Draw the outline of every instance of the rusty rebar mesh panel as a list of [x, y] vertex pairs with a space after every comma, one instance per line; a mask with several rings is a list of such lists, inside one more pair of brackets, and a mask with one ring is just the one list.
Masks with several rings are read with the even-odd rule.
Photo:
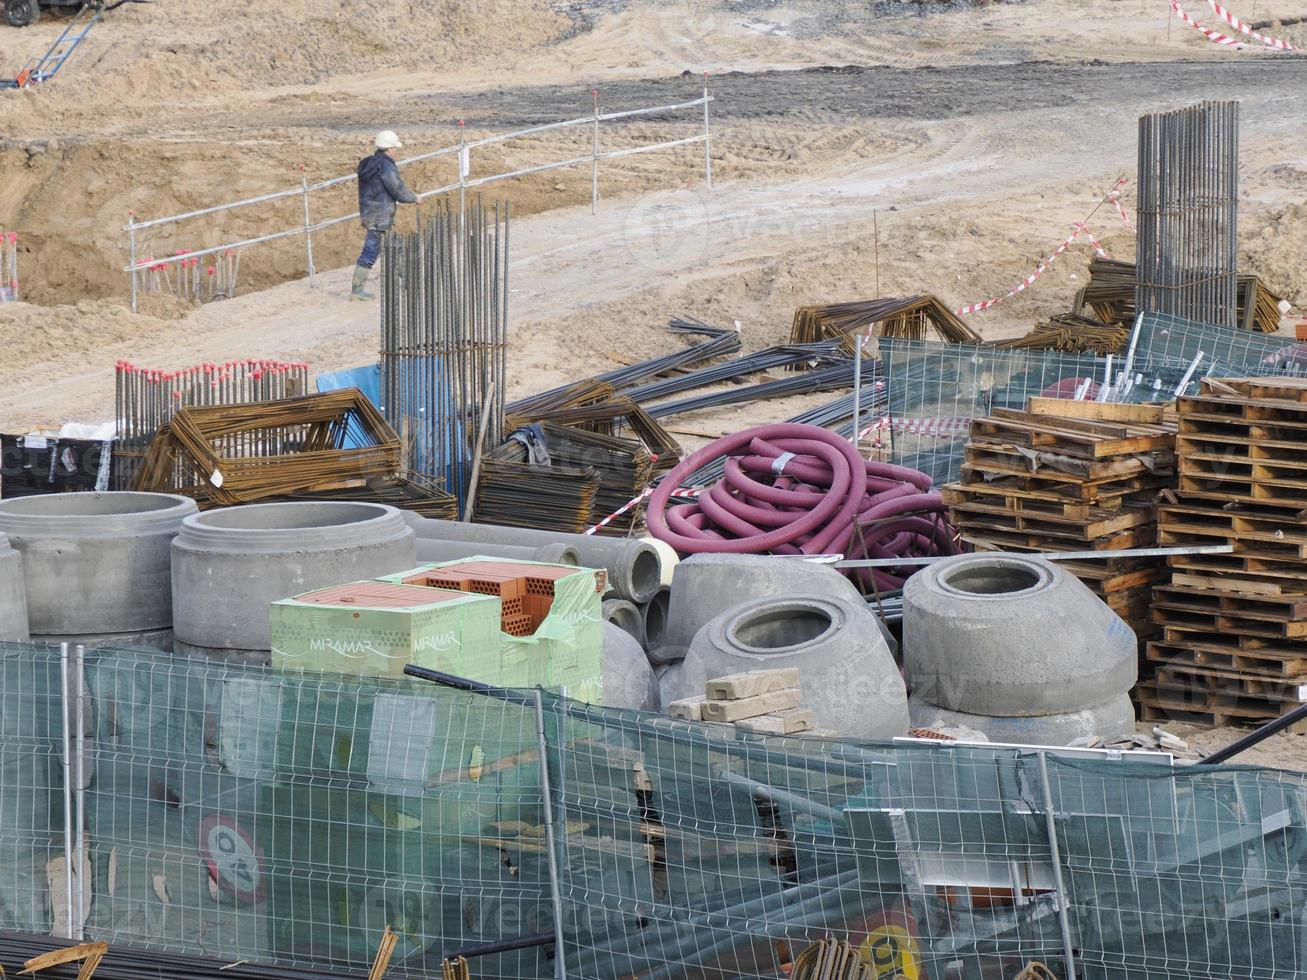
[[[884, 298], [796, 308], [790, 339], [791, 343], [810, 343], [843, 337], [872, 328], [872, 335], [911, 340], [938, 339], [950, 342], [978, 344], [982, 339], [941, 301], [932, 295], [920, 295], [906, 298]], [[851, 349], [851, 337], [846, 342]]]
[[240, 504], [298, 492], [339, 489], [373, 478], [393, 478], [400, 468], [400, 438], [361, 391], [352, 388], [254, 404], [182, 408], [156, 434], [135, 485], [138, 490], [179, 493], [195, 497], [203, 506]]

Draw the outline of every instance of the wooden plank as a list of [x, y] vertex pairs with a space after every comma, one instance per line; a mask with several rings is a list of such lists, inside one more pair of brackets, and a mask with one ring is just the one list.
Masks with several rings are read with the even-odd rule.
[[1133, 404], [1105, 403], [1033, 396], [1027, 401], [1027, 412], [1033, 415], [1108, 421], [1132, 424], [1163, 424], [1166, 411], [1172, 403]]

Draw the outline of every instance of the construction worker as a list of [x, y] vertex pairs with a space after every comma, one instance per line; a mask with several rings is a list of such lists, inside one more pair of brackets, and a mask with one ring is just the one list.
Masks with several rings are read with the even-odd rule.
[[402, 144], [394, 131], [386, 130], [378, 133], [375, 139], [376, 152], [360, 161], [357, 171], [360, 220], [366, 232], [364, 243], [354, 271], [350, 300], [371, 300], [375, 295], [364, 290], [369, 272], [378, 258], [383, 234], [393, 226], [396, 203], [417, 203], [417, 197], [404, 183], [394, 160]]

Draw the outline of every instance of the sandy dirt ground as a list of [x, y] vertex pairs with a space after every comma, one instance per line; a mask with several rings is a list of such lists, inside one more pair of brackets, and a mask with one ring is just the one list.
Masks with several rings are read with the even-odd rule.
[[[706, 79], [712, 93], [712, 188], [697, 145], [604, 163], [597, 213], [591, 215], [588, 165], [496, 185], [492, 197], [512, 204], [510, 397], [676, 348], [665, 321], [684, 314], [723, 326], [738, 322], [747, 349], [784, 340], [797, 305], [930, 291], [955, 306], [1005, 294], [1083, 220], [1114, 257], [1133, 258], [1133, 237], [1103, 196], [1123, 174], [1133, 178], [1137, 116], [1215, 98], [1241, 100], [1241, 239], [1244, 263], [1300, 309], [1307, 303], [1307, 132], [1301, 124], [1307, 57], [1214, 46], [1170, 15], [1166, 0], [872, 3], [849, 0], [414, 0], [288, 0], [271, 8], [170, 0], [111, 13], [55, 81], [21, 92], [0, 92], [0, 227], [20, 232], [23, 303], [0, 305], [0, 426], [7, 432], [113, 419], [113, 366], [119, 358], [162, 369], [259, 355], [304, 360], [324, 372], [376, 359], [378, 307], [345, 301], [359, 231], [350, 224], [316, 235], [317, 289], [308, 285], [302, 240], [290, 238], [243, 252], [239, 296], [193, 309], [153, 294], [129, 312], [125, 222], [214, 205], [350, 172], [377, 128], [397, 128], [415, 153], [453, 143], [460, 118], [471, 137], [590, 114], [594, 89], [604, 112], [696, 98]], [[1077, 243], [1028, 291], [968, 321], [987, 338], [1023, 333], [1042, 317], [1068, 310], [1092, 251]], [[299, 224], [301, 201], [293, 199], [140, 234], [141, 255], [201, 248]], [[589, 153], [585, 128], [534, 135], [476, 153], [473, 176]], [[667, 423], [690, 446], [761, 417], [784, 418], [825, 397], [679, 416]], [[695, 135], [702, 118], [680, 112], [604, 129], [606, 150]], [[0, 29], [0, 75], [46, 47], [64, 24], [54, 16], [27, 30]], [[1259, 0], [1253, 19], [1275, 35], [1307, 43], [1297, 1]], [[417, 190], [450, 182], [453, 162], [447, 156], [405, 170]], [[313, 195], [315, 219], [352, 211], [351, 185]], [[1298, 736], [1285, 736], [1281, 765], [1302, 754]], [[1190, 0], [1193, 14], [1216, 26], [1205, 4]]]

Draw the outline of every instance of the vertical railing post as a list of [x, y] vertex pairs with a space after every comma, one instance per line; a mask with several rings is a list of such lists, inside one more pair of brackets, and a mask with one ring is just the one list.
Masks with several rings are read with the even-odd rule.
[[72, 747], [70, 707], [69, 643], [60, 644], [61, 703], [62, 719], [62, 753], [64, 828], [64, 905], [66, 920], [63, 938], [71, 940], [74, 936], [73, 923], [73, 812]]
[[131, 310], [136, 313], [138, 309], [137, 287], [137, 272], [136, 267], [137, 261], [135, 223], [134, 213], [129, 212], [128, 232], [129, 236], [129, 252], [131, 271]]
[[541, 690], [538, 686], [534, 692], [536, 724], [543, 808], [551, 899], [553, 909], [555, 944], [554, 973], [556, 980], [565, 980], [566, 976], [562, 904], [553, 802], [549, 774], [544, 712]]
[[1076, 980], [1075, 951], [1069, 916], [1069, 901], [1063, 876], [1051, 786], [1048, 769], [1046, 751], [1040, 750], [1038, 754], [1038, 767], [1042, 790], [1045, 825], [1050, 847], [1050, 856], [1057, 897], [1059, 921], [1065, 960], [1064, 976], [1069, 980]]
[[599, 113], [597, 95], [597, 89], [592, 89], [593, 111], [594, 117], [592, 139], [592, 215], [597, 213], [598, 185], [599, 135]]
[[70, 925], [70, 938], [80, 942], [84, 939], [84, 919], [87, 911], [86, 806], [85, 792], [87, 784], [85, 735], [86, 729], [85, 647], [79, 643], [73, 647], [74, 659], [72, 664], [73, 684], [76, 697], [74, 719], [76, 734], [74, 745], [77, 760], [76, 777], [76, 803], [77, 815], [76, 838], [76, 911], [74, 920]]
[[712, 189], [711, 146], [709, 116], [709, 105], [708, 72], [704, 71], [703, 95], [704, 135], [704, 154], [705, 178], [708, 189]]
[[303, 209], [304, 232], [307, 258], [307, 269], [310, 287], [316, 289], [316, 272], [313, 253], [312, 240], [312, 226], [309, 199], [309, 190], [306, 176], [302, 174], [301, 178]]

